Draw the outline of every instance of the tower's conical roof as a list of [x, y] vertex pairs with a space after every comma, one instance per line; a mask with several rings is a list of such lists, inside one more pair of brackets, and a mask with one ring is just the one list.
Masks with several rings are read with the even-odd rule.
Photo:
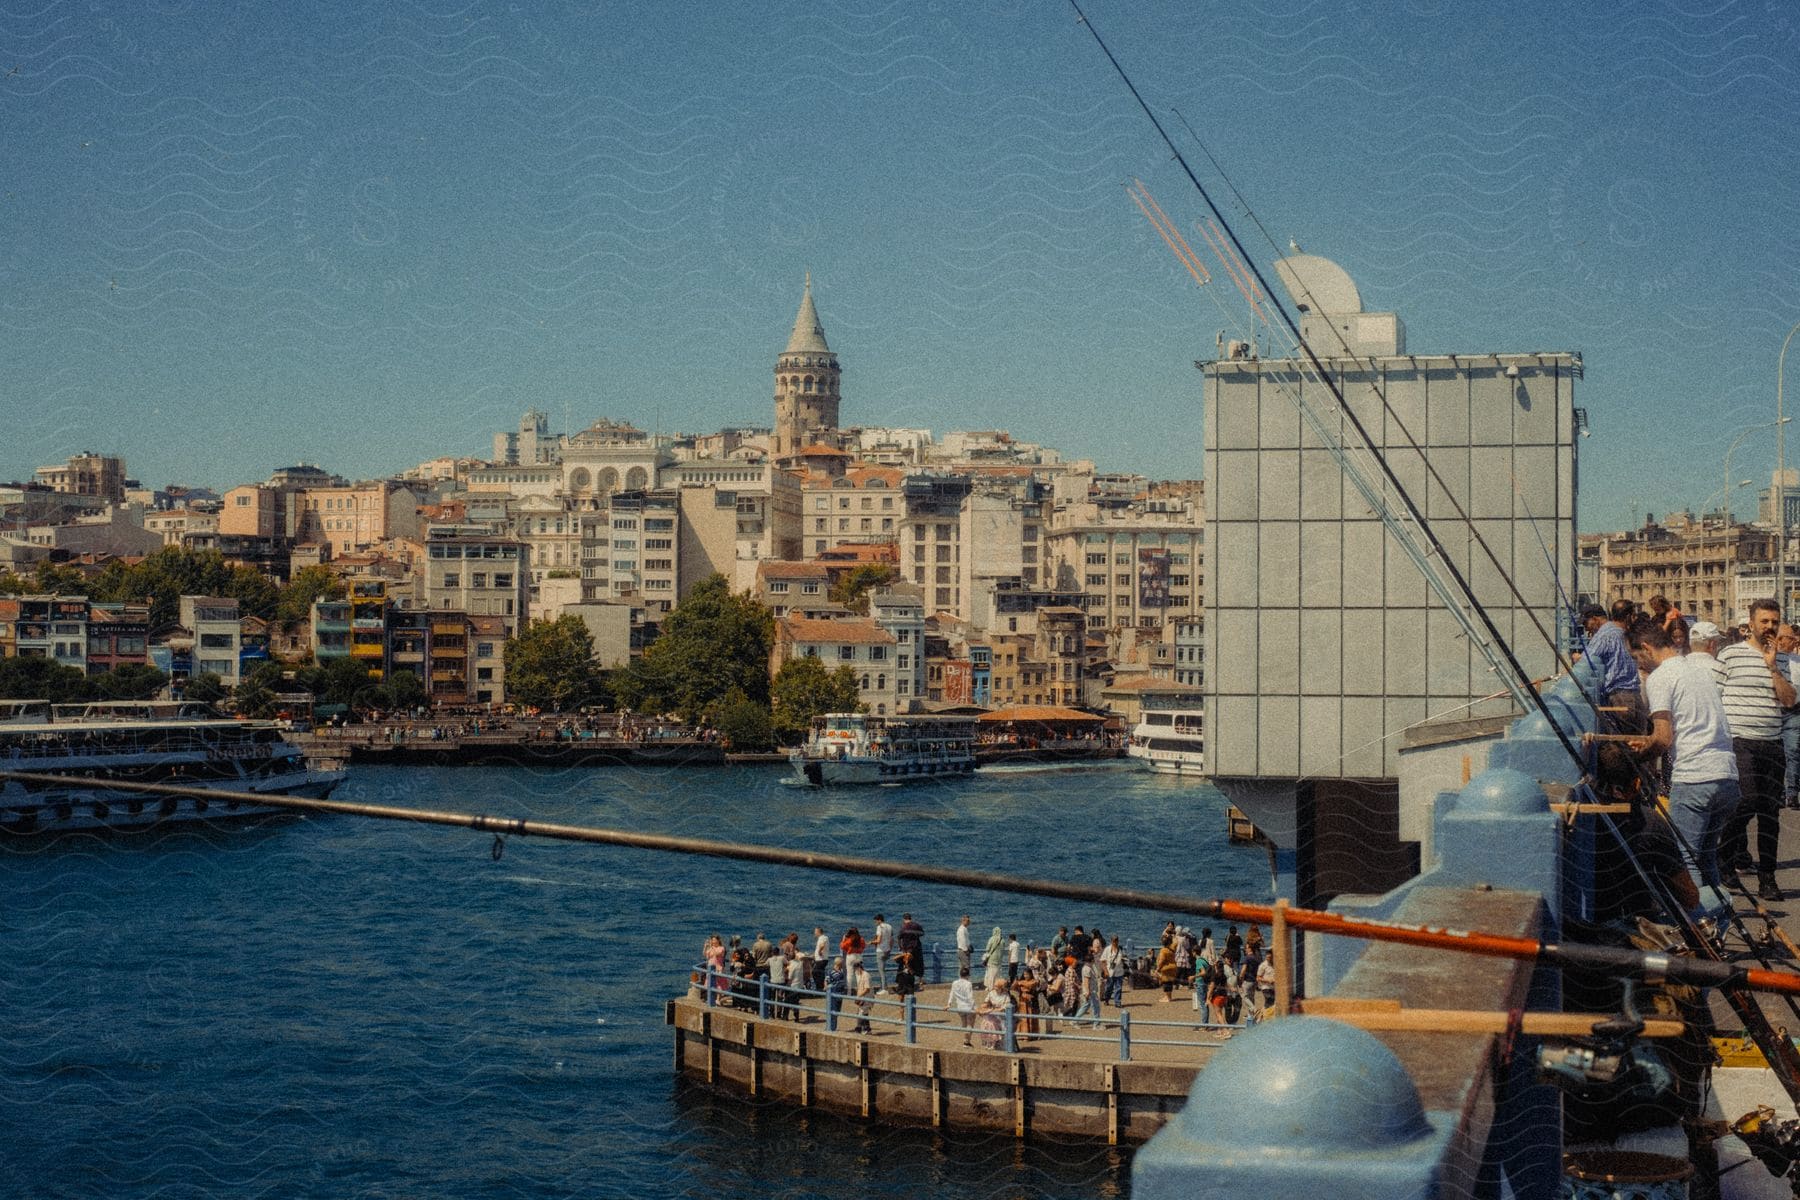
[[805, 288], [803, 297], [785, 353], [831, 353], [814, 305], [811, 290], [810, 271], [805, 276]]

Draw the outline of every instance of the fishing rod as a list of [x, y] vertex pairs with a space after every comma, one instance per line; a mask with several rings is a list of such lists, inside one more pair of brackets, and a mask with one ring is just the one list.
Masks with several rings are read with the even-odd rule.
[[1530, 673], [1524, 668], [1463, 573], [1457, 567], [1421, 509], [1385, 457], [1283, 305], [1274, 301], [1274, 294], [1260, 268], [1251, 260], [1234, 228], [1076, 0], [1068, 2], [1160, 136], [1255, 281], [1270, 298], [1291, 343], [1296, 346], [1337, 405], [1339, 415], [1353, 428], [1405, 513], [1397, 514], [1373, 481], [1367, 479], [1317, 413], [1301, 397], [1295, 403], [1309, 427], [1336, 456], [1347, 477], [1400, 544], [1433, 591], [1456, 618], [1523, 711], [1540, 711], [1576, 767], [1583, 767], [1582, 754], [1555, 719], [1541, 695], [1529, 686]]
[[1047, 897], [1251, 924], [1275, 924], [1278, 917], [1293, 928], [1332, 935], [1551, 965], [1559, 968], [1709, 987], [1735, 983], [1757, 990], [1800, 996], [1800, 975], [1742, 968], [1735, 964], [1587, 944], [1547, 942], [1532, 938], [1368, 920], [1323, 911], [1153, 891], [1117, 888], [833, 853], [487, 815], [175, 785], [89, 779], [30, 772], [0, 771], [0, 779], [65, 788], [78, 781], [80, 787], [163, 796], [202, 798], [218, 802], [464, 828], [506, 836], [524, 836], [632, 848]]

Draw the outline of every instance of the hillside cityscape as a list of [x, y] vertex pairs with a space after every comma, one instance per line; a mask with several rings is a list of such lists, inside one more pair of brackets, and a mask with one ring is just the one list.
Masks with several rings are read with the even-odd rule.
[[756, 602], [773, 618], [763, 645], [771, 677], [790, 659], [816, 659], [854, 690], [854, 703], [877, 715], [949, 705], [1109, 708], [1152, 688], [1199, 689], [1205, 512], [1203, 483], [1106, 472], [1000, 430], [949, 432], [843, 423], [844, 370], [828, 341], [807, 277], [791, 333], [773, 363], [773, 424], [697, 435], [650, 433], [621, 418], [561, 431], [536, 407], [494, 438], [488, 458], [441, 455], [381, 479], [347, 480], [322, 464], [294, 463], [228, 488], [143, 486], [128, 476], [128, 456], [84, 450], [0, 491], [0, 655], [14, 664], [0, 682], [8, 695], [93, 696], [231, 696], [264, 709], [305, 670], [316, 690], [378, 706], [495, 709], [511, 704], [560, 708], [602, 698], [602, 689], [520, 676], [515, 658], [558, 627], [596, 679], [641, 661], [677, 609], [692, 597]]

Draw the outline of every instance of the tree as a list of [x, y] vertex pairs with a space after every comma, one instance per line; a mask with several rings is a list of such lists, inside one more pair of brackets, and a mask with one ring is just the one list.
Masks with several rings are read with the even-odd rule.
[[77, 568], [43, 559], [38, 561], [29, 573], [21, 573], [11, 570], [0, 572], [0, 595], [87, 595], [90, 589], [90, 578]]
[[275, 605], [275, 621], [285, 630], [290, 632], [310, 620], [311, 608], [316, 600], [339, 600], [346, 594], [343, 582], [328, 566], [312, 564], [295, 572], [287, 585], [281, 589]]
[[277, 593], [273, 582], [255, 568], [229, 565], [218, 551], [195, 551], [168, 545], [133, 566], [113, 562], [97, 576], [88, 594], [96, 601], [148, 603], [152, 628], [173, 621], [178, 615], [181, 595], [223, 596], [239, 599], [241, 615], [265, 617], [273, 611]]
[[[768, 609], [747, 595], [734, 595], [725, 576], [716, 573], [697, 584], [689, 596], [668, 615], [660, 635], [628, 669], [614, 676], [620, 701], [642, 712], [675, 712], [691, 722], [736, 690], [752, 701], [763, 702], [769, 697], [768, 660], [773, 641], [773, 618]], [[509, 686], [511, 690], [512, 668], [509, 661]]]
[[718, 709], [716, 725], [727, 749], [732, 751], [751, 752], [767, 750], [773, 745], [773, 728], [769, 709], [738, 692], [733, 692], [722, 701]]
[[89, 680], [96, 698], [107, 700], [144, 700], [156, 698], [168, 681], [168, 675], [148, 665], [122, 664]]
[[392, 672], [384, 684], [391, 702], [390, 707], [397, 709], [410, 709], [427, 704], [427, 692], [419, 676], [410, 670], [399, 669]]
[[817, 657], [803, 656], [786, 661], [777, 673], [771, 686], [774, 731], [786, 740], [796, 740], [807, 731], [814, 716], [824, 713], [862, 711], [856, 673], [847, 664], [829, 671]]
[[56, 703], [67, 703], [88, 699], [91, 691], [87, 677], [79, 670], [44, 657], [0, 657], [0, 699], [38, 699]]
[[589, 702], [598, 688], [592, 636], [585, 623], [576, 615], [566, 614], [553, 620], [534, 621], [504, 645], [507, 696], [517, 703], [553, 711], [562, 711]]
[[182, 699], [210, 703], [215, 703], [225, 698], [226, 690], [223, 680], [218, 674], [210, 672], [202, 672], [191, 677], [182, 691]]
[[844, 574], [830, 590], [829, 598], [860, 614], [867, 614], [869, 607], [869, 592], [892, 582], [899, 577], [896, 570], [890, 565], [877, 563], [866, 563], [855, 567]]

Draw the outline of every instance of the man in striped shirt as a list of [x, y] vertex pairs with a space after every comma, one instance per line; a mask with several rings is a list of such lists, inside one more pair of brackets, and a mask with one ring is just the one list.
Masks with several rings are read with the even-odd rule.
[[1730, 870], [1749, 869], [1748, 826], [1753, 817], [1758, 823], [1756, 844], [1759, 896], [1770, 901], [1782, 899], [1775, 877], [1785, 766], [1783, 735], [1784, 710], [1794, 705], [1797, 691], [1790, 679], [1791, 658], [1777, 648], [1780, 610], [1773, 599], [1753, 601], [1749, 611], [1749, 639], [1725, 648], [1718, 656], [1717, 676], [1720, 680], [1723, 704], [1737, 762], [1741, 797], [1737, 812], [1727, 826], [1721, 854]]

